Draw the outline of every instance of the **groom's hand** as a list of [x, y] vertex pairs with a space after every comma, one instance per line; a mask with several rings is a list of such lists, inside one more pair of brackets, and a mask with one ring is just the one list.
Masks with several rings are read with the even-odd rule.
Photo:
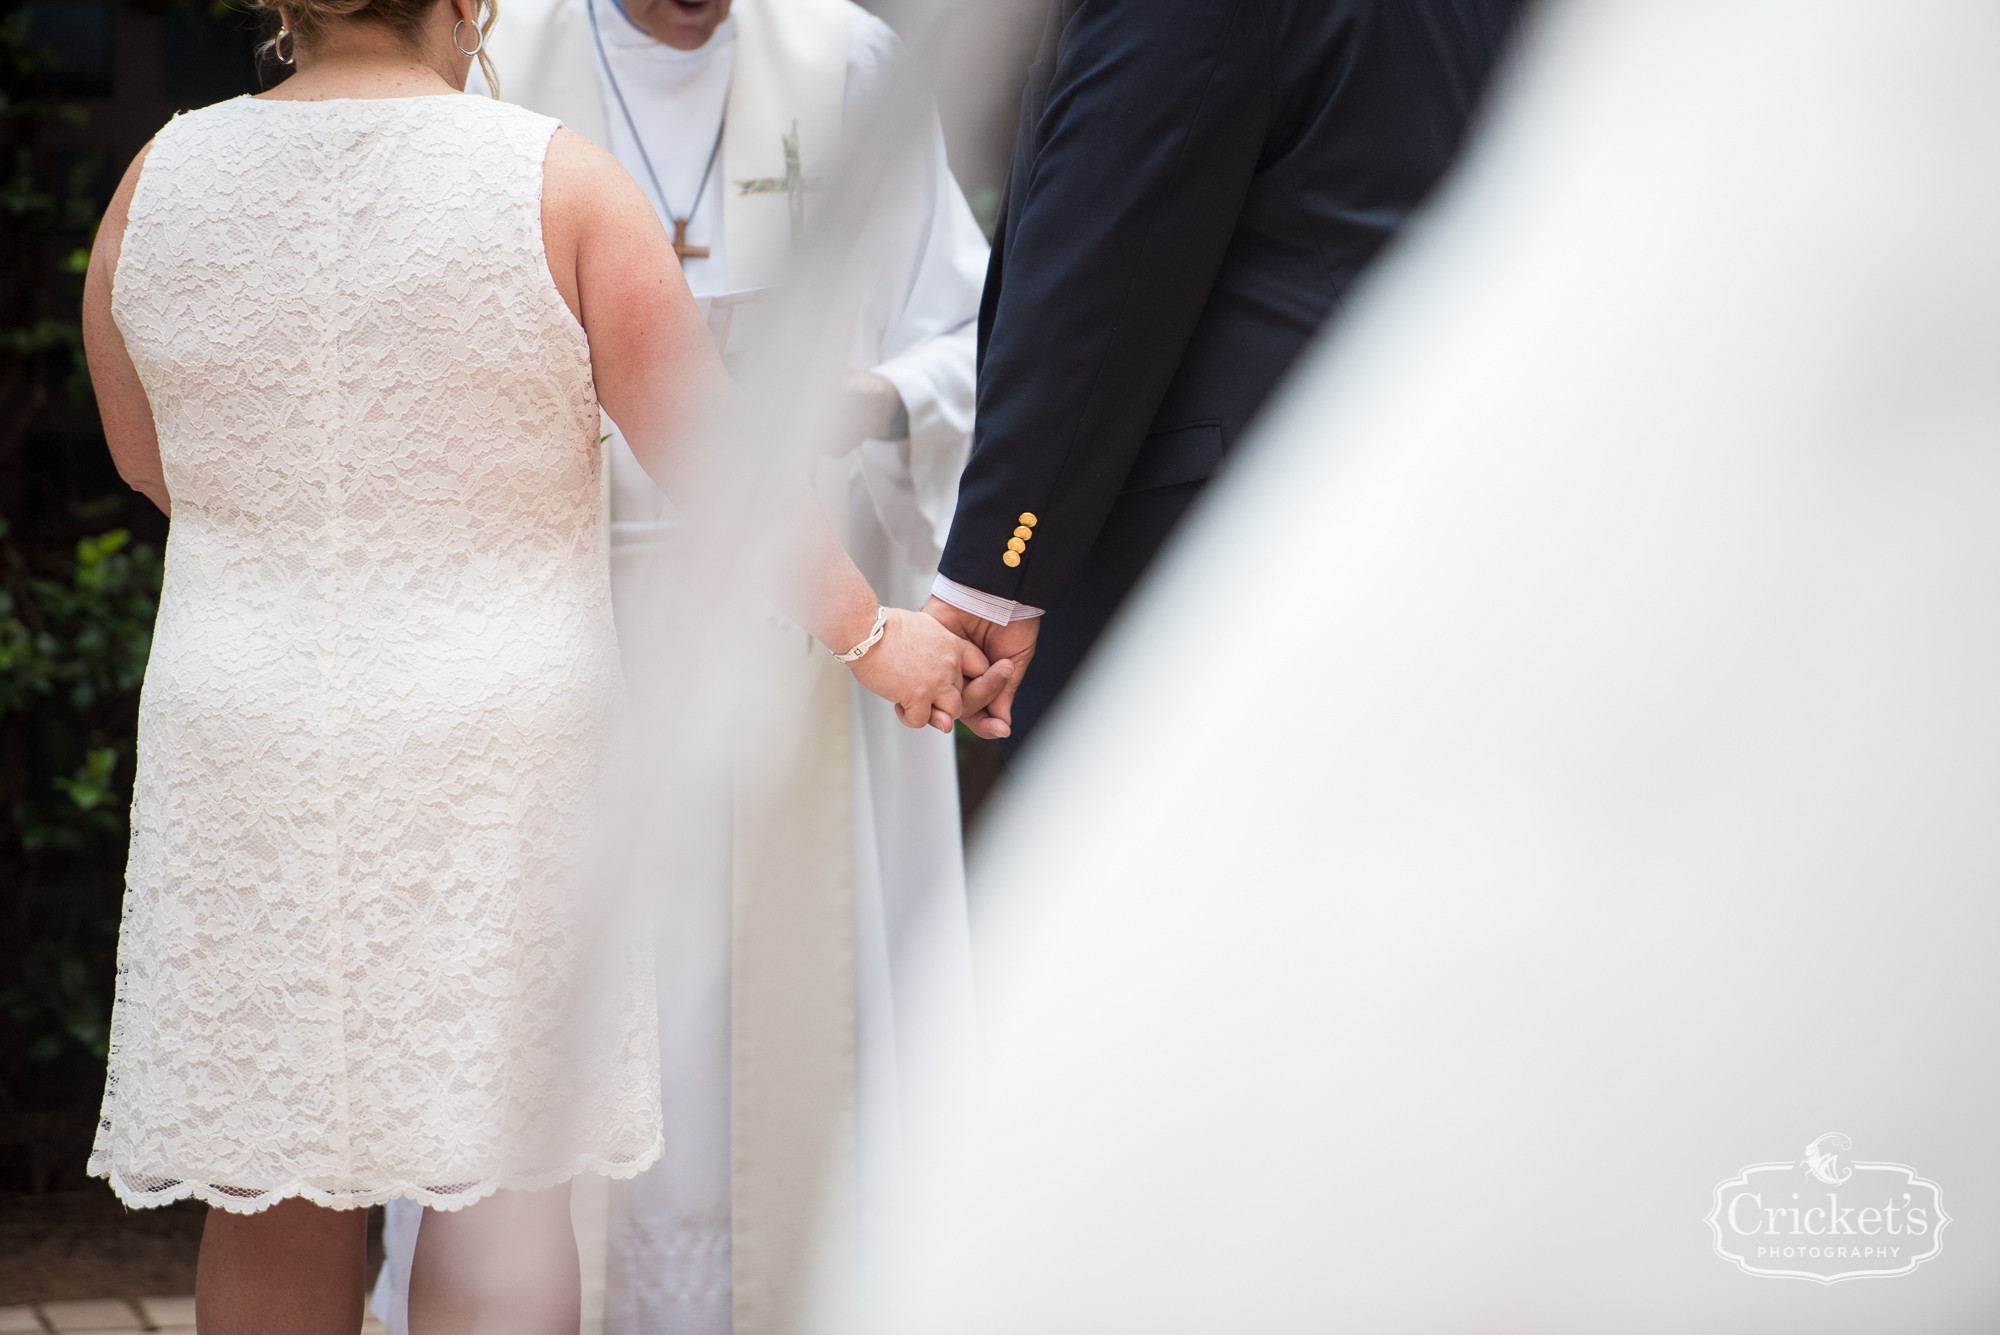
[[1002, 625], [974, 615], [933, 596], [924, 610], [950, 630], [972, 642], [996, 665], [1003, 659], [1010, 661], [1012, 670], [1004, 677], [992, 672], [976, 681], [968, 681], [963, 692], [961, 720], [978, 736], [994, 740], [1010, 735], [1012, 706], [1020, 681], [1033, 656], [1042, 618], [1029, 618]]

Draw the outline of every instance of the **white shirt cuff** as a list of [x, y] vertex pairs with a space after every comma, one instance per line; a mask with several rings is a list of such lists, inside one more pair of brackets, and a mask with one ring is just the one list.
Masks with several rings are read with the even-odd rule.
[[961, 610], [1002, 625], [1043, 615], [1045, 610], [987, 594], [957, 583], [940, 574], [935, 578], [932, 595]]

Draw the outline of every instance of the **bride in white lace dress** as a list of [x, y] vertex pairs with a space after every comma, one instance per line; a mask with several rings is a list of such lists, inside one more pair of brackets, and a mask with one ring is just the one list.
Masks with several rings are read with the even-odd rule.
[[[359, 1327], [366, 1206], [405, 1196], [425, 1202], [410, 1314], [417, 1330], [574, 1331], [577, 1281], [565, 1186], [578, 1171], [630, 1176], [661, 1151], [652, 988], [643, 958], [625, 959], [612, 1025], [567, 1026], [573, 975], [586, 948], [574, 909], [602, 760], [622, 699], [599, 511], [599, 403], [671, 491], [698, 418], [727, 385], [653, 210], [612, 159], [540, 115], [461, 92], [484, 31], [476, 0], [303, 0], [280, 11], [298, 73], [274, 91], [176, 118], [133, 164], [105, 217], [87, 280], [87, 346], [108, 438], [122, 474], [173, 516], [159, 619], [142, 699], [131, 850], [107, 1093], [92, 1165], [131, 1206], [195, 1197], [210, 1203], [196, 1296], [203, 1335]], [[915, 725], [950, 724], [965, 672], [987, 674], [968, 699], [1006, 675], [925, 617], [895, 611], [855, 674]], [[814, 532], [794, 613], [822, 642], [846, 649], [882, 626], [873, 594], [828, 532]]]

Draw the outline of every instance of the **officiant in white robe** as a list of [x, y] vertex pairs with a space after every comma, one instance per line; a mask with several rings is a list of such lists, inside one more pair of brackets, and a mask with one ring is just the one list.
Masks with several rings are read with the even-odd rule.
[[[612, 1335], [745, 1335], [777, 1328], [821, 1197], [810, 1170], [824, 1147], [785, 1104], [825, 1102], [836, 1130], [851, 1111], [853, 1162], [833, 1170], [853, 1185], [863, 1251], [873, 1204], [892, 1180], [909, 1016], [896, 1013], [919, 940], [931, 943], [926, 966], [955, 974], [970, 1042], [970, 967], [953, 740], [946, 733], [910, 729], [851, 680], [832, 684], [849, 698], [823, 751], [843, 773], [813, 776], [812, 790], [852, 807], [852, 839], [829, 847], [811, 890], [831, 926], [810, 970], [766, 953], [757, 977], [793, 977], [792, 997], [745, 996], [745, 954], [761, 951], [759, 907], [730, 856], [729, 814], [717, 812], [715, 845], [686, 857], [658, 959], [667, 1153], [658, 1167], [605, 1193], [582, 1180], [575, 1193], [589, 1332], [597, 1319]], [[697, 299], [779, 285], [815, 196], [885, 79], [898, 42], [884, 23], [844, 0], [737, 0], [698, 49], [680, 50], [648, 35], [616, 0], [509, 0], [489, 42], [503, 97], [554, 117], [615, 155], [660, 212]], [[927, 141], [873, 220], [849, 382], [852, 451], [819, 461], [815, 486], [853, 557], [885, 604], [921, 609], [933, 579], [971, 437], [975, 327], [988, 249], [948, 165], [935, 114]], [[630, 672], [657, 581], [675, 579], [674, 512], [607, 421], [612, 585]], [[399, 1332], [418, 1212], [397, 1204], [388, 1222], [389, 1257], [374, 1307]], [[782, 1061], [746, 1050], [744, 1011], [755, 1008], [759, 1035], [795, 1023]], [[846, 1069], [817, 1075], [794, 1055], [802, 1045]]]

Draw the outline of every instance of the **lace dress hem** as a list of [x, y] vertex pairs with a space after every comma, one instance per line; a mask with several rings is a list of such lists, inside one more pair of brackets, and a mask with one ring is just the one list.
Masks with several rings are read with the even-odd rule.
[[90, 1176], [106, 1179], [117, 1198], [130, 1209], [155, 1208], [190, 1198], [235, 1214], [257, 1214], [286, 1199], [300, 1198], [331, 1209], [362, 1209], [410, 1198], [428, 1209], [450, 1212], [468, 1207], [500, 1191], [537, 1191], [560, 1185], [586, 1173], [617, 1180], [631, 1179], [657, 1162], [664, 1153], [663, 1137], [656, 1137], [648, 1149], [634, 1159], [616, 1160], [595, 1154], [577, 1154], [563, 1167], [538, 1172], [500, 1174], [473, 1183], [430, 1186], [399, 1182], [380, 1187], [329, 1190], [301, 1180], [271, 1189], [249, 1189], [149, 1174], [128, 1174], [94, 1155], [87, 1168]]

